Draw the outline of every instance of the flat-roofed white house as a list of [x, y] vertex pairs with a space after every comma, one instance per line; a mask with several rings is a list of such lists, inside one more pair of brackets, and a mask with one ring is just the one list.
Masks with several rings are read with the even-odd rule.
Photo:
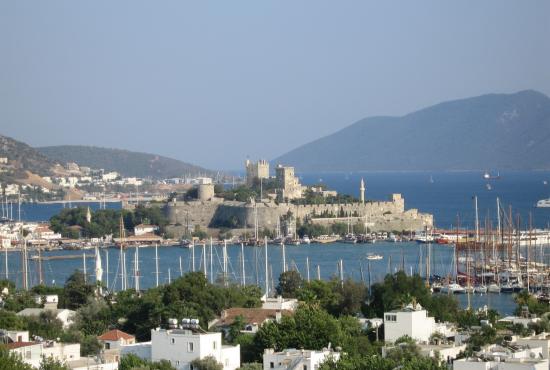
[[473, 357], [460, 359], [453, 362], [453, 370], [549, 370], [549, 360], [542, 357], [542, 347], [531, 348], [527, 346], [516, 346], [512, 345], [505, 347], [494, 344], [485, 347]]
[[428, 343], [431, 336], [435, 333], [439, 333], [446, 337], [452, 337], [455, 333], [453, 327], [446, 324], [437, 324], [434, 317], [429, 317], [427, 312], [419, 303], [412, 303], [401, 309], [391, 311], [384, 313], [384, 325], [385, 341], [390, 342], [394, 342], [401, 337], [408, 336], [420, 343]]
[[321, 363], [330, 358], [337, 362], [340, 359], [340, 352], [336, 352], [326, 348], [320, 351], [297, 349], [286, 349], [280, 352], [276, 352], [272, 349], [265, 349], [263, 357], [263, 370], [269, 370], [273, 369], [278, 370], [314, 370], [318, 369]]
[[121, 350], [121, 356], [131, 353], [148, 360], [154, 361], [167, 360], [178, 370], [191, 370], [191, 362], [196, 359], [203, 359], [207, 357], [213, 357], [218, 363], [222, 364], [224, 370], [237, 370], [240, 366], [240, 345], [232, 346], [222, 345], [222, 332], [207, 332], [201, 329], [197, 320], [184, 319], [181, 326], [177, 328], [167, 329], [162, 329], [158, 328], [151, 330], [151, 341], [146, 343], [138, 343], [130, 345], [122, 345]]

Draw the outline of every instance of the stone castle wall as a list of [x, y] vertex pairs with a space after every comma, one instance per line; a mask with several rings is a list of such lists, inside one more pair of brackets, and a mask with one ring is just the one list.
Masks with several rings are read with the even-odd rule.
[[308, 219], [318, 223], [327, 224], [338, 222], [347, 222], [334, 218], [318, 218], [325, 211], [337, 216], [343, 211], [348, 216], [357, 215], [357, 222], [368, 223], [370, 229], [374, 231], [417, 230], [433, 224], [433, 215], [419, 213], [416, 209], [405, 210], [404, 198], [394, 195], [390, 201], [369, 202], [364, 204], [356, 203], [352, 204], [296, 205], [289, 203], [276, 204], [272, 202], [265, 202], [253, 204], [233, 201], [224, 201], [215, 198], [210, 201], [203, 201], [171, 202], [166, 205], [165, 210], [173, 233], [179, 236], [188, 229], [193, 230], [197, 224], [202, 229], [226, 227], [242, 229], [244, 228], [253, 229], [256, 212], [259, 228], [275, 230], [281, 217], [290, 212], [302, 221]]

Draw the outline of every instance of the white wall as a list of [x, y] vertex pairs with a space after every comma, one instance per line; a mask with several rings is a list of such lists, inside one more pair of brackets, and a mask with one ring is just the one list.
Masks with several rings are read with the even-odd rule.
[[[384, 314], [384, 325], [385, 341], [394, 342], [399, 338], [406, 335], [420, 342], [427, 342], [434, 331], [435, 323], [435, 318], [427, 316], [427, 310], [420, 310], [418, 311], [408, 311], [388, 312]], [[393, 315], [396, 317], [396, 321], [392, 321], [388, 320], [388, 315]]]

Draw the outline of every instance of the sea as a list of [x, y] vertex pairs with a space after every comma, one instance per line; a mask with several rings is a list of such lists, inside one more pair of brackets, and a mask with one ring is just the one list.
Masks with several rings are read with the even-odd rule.
[[[507, 211], [510, 206], [515, 219], [517, 214], [525, 227], [530, 216], [534, 227], [547, 227], [550, 221], [550, 208], [533, 207], [539, 199], [550, 197], [550, 172], [501, 172], [498, 179], [484, 180], [482, 172], [374, 172], [355, 173], [322, 173], [298, 174], [302, 183], [311, 185], [321, 183], [338, 192], [358, 196], [361, 177], [366, 181], [366, 198], [370, 200], [385, 200], [393, 193], [401, 193], [405, 199], [406, 208], [416, 208], [420, 211], [432, 213], [437, 227], [453, 229], [459, 216], [461, 227], [474, 227], [475, 214], [473, 198], [477, 196], [480, 219], [496, 217], [496, 198]], [[264, 247], [227, 246], [228, 262], [227, 277], [239, 284], [257, 284], [265, 290], [267, 280], [270, 292], [274, 292], [279, 274], [285, 269], [297, 269], [305, 279], [325, 279], [345, 277], [371, 284], [382, 280], [387, 273], [402, 269], [409, 274], [425, 272], [424, 262], [428, 246], [409, 242], [398, 243], [378, 242], [374, 244], [350, 244], [336, 243], [320, 245], [285, 246], [267, 246], [267, 273]], [[166, 283], [189, 271], [204, 271], [212, 282], [223, 276], [223, 245], [206, 246], [192, 248], [174, 247], [153, 247], [129, 248], [126, 253], [127, 286], [135, 286], [135, 253], [138, 252], [138, 285], [143, 289]], [[92, 250], [82, 251], [59, 251], [45, 252], [44, 256], [78, 256], [74, 259], [44, 260], [41, 267], [44, 282], [49, 285], [63, 285], [72, 272], [85, 269], [87, 278], [95, 280], [95, 261]], [[511, 294], [456, 295], [463, 308], [469, 303], [475, 308], [487, 307], [496, 309], [503, 315], [510, 315], [516, 307]], [[103, 280], [111, 290], [121, 289], [121, 275], [120, 250], [112, 248], [102, 249]], [[453, 274], [453, 247], [444, 245], [431, 245], [431, 273], [441, 275]], [[0, 277], [7, 277], [22, 286], [21, 257], [19, 251], [0, 254]], [[24, 204], [22, 208], [22, 219], [32, 221], [45, 221], [62, 209], [62, 204]], [[29, 272], [30, 285], [39, 283], [39, 267], [37, 261], [31, 261]], [[382, 255], [382, 260], [367, 260], [369, 253]], [[109, 207], [120, 208], [120, 203], [110, 203]], [[89, 203], [92, 209], [99, 208], [97, 203]], [[339, 270], [340, 259], [343, 269]]]

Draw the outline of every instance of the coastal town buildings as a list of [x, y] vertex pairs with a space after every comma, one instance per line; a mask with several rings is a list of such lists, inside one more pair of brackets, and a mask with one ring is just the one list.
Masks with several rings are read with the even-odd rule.
[[407, 336], [420, 343], [428, 343], [432, 335], [437, 333], [447, 338], [452, 337], [456, 334], [455, 328], [451, 325], [443, 323], [436, 323], [434, 318], [428, 316], [428, 312], [418, 303], [411, 303], [401, 309], [384, 312], [384, 338], [386, 342], [394, 342], [403, 336]]
[[503, 345], [492, 344], [484, 347], [472, 357], [460, 359], [453, 362], [453, 370], [549, 370], [549, 362], [548, 358], [544, 358], [542, 354], [543, 352], [541, 347], [520, 346], [512, 344], [504, 346]]
[[151, 342], [139, 343], [121, 346], [121, 355], [131, 353], [148, 360], [155, 361], [166, 360], [178, 370], [191, 370], [191, 362], [196, 359], [203, 359], [207, 357], [212, 357], [223, 366], [223, 370], [234, 370], [240, 368], [240, 345], [234, 346], [222, 345], [222, 332], [207, 332], [201, 329], [197, 320], [183, 319], [181, 325], [173, 324], [170, 329], [164, 329], [158, 328], [151, 330]]
[[313, 370], [318, 369], [321, 364], [328, 359], [333, 359], [334, 361], [338, 361], [340, 357], [340, 353], [334, 351], [329, 348], [325, 348], [319, 351], [299, 349], [286, 349], [280, 352], [276, 352], [272, 349], [265, 349], [263, 356], [263, 370], [299, 370]]
[[80, 352], [81, 348], [79, 343], [61, 343], [54, 341], [45, 341], [38, 337], [36, 341], [30, 341], [28, 331], [8, 331], [0, 330], [0, 335], [4, 344], [8, 351], [20, 357], [22, 361], [38, 369], [41, 363], [44, 358], [50, 358], [65, 364], [72, 370], [114, 370], [118, 369], [118, 363], [113, 361], [107, 361], [98, 357], [81, 357]]

